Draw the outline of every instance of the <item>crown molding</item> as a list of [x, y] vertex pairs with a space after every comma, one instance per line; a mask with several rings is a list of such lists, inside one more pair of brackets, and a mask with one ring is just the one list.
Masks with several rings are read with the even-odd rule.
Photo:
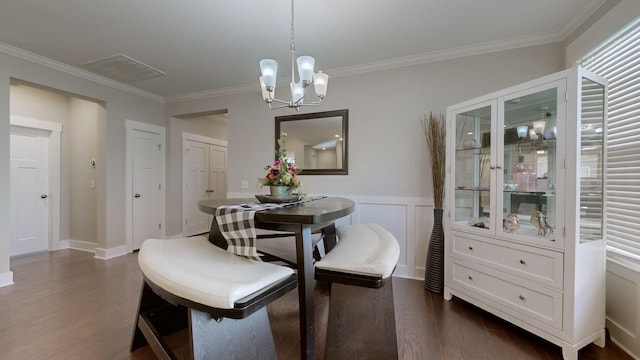
[[559, 33], [563, 40], [570, 36], [573, 32], [577, 30], [599, 9], [608, 1], [606, 0], [590, 0], [566, 25]]
[[255, 92], [259, 92], [259, 86], [256, 84], [246, 84], [237, 86], [217, 89], [207, 90], [171, 96], [168, 96], [164, 98], [165, 103], [171, 103], [192, 101], [215, 97], [234, 95], [244, 93]]
[[165, 102], [164, 97], [158, 95], [96, 74], [87, 71], [34, 53], [16, 47], [0, 41], [0, 52], [21, 59], [72, 75], [113, 88], [119, 90], [151, 100], [162, 103]]
[[509, 39], [478, 44], [422, 54], [363, 64], [327, 71], [334, 77], [350, 76], [370, 72], [387, 70], [429, 63], [442, 61], [471, 56], [491, 53], [519, 48], [539, 45], [561, 41], [562, 39], [557, 33], [545, 33], [532, 36], [518, 37]]
[[[563, 37], [558, 33], [544, 33], [531, 36], [525, 36], [450, 49], [411, 56], [397, 58], [335, 69], [326, 71], [333, 78], [350, 76], [411, 66], [452, 59], [501, 51], [562, 41]], [[259, 88], [257, 84], [246, 84], [241, 86], [209, 90], [165, 97], [165, 103], [186, 102], [221, 96], [253, 92], [259, 93]]]

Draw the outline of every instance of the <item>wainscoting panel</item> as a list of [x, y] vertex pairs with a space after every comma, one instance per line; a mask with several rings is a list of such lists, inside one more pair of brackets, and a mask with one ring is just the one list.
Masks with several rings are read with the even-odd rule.
[[403, 204], [371, 203], [365, 202], [361, 202], [357, 204], [358, 210], [358, 223], [375, 223], [386, 229], [394, 235], [400, 244], [400, 254], [397, 269], [404, 268], [406, 271], [407, 265], [407, 206]]
[[416, 244], [416, 248], [414, 252], [414, 259], [415, 265], [413, 278], [423, 279], [426, 263], [426, 259], [432, 228], [433, 228], [434, 216], [433, 212], [434, 206], [418, 205], [415, 208], [415, 217], [414, 221], [415, 227], [415, 232], [416, 236], [414, 242]]
[[614, 260], [620, 257], [610, 253], [610, 257], [607, 262], [606, 295], [606, 313], [607, 317], [606, 326], [610, 333], [612, 341], [636, 359], [640, 359], [640, 268], [634, 264], [627, 264]]
[[351, 223], [377, 223], [391, 232], [397, 239], [400, 245], [400, 259], [394, 274], [396, 276], [424, 280], [425, 263], [429, 237], [433, 222], [433, 207], [431, 199], [412, 197], [379, 197], [336, 195], [352, 199], [356, 204], [356, 208], [351, 217]]
[[[308, 194], [309, 196], [320, 195], [336, 196], [350, 199], [355, 202], [355, 209], [351, 215], [336, 221], [336, 226], [351, 224], [368, 223], [376, 223], [390, 231], [398, 240], [400, 247], [400, 258], [394, 276], [424, 280], [425, 263], [429, 238], [433, 224], [433, 199], [414, 197], [382, 197], [341, 194]], [[253, 196], [245, 193], [228, 193], [226, 198], [249, 198]]]

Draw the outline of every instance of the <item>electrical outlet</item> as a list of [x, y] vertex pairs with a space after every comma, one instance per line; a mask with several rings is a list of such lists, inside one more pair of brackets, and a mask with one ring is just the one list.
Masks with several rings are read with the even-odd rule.
[[248, 180], [242, 180], [242, 184], [241, 185], [242, 189], [248, 189], [249, 183], [248, 185]]

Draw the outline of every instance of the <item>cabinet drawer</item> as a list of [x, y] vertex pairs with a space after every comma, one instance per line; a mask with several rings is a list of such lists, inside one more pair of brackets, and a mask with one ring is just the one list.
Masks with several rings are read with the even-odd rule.
[[453, 263], [452, 276], [454, 282], [472, 290], [486, 298], [492, 299], [500, 305], [514, 310], [519, 313], [558, 329], [562, 329], [562, 293], [541, 287], [530, 287], [497, 277], [493, 274], [457, 263]]
[[504, 242], [498, 244], [473, 239], [453, 234], [453, 256], [482, 263], [484, 265], [500, 269], [533, 281], [560, 289], [563, 289], [563, 253]]

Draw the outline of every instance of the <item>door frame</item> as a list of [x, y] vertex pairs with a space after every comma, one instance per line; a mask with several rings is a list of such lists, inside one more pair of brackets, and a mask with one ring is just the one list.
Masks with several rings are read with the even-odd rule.
[[184, 195], [185, 183], [186, 185], [187, 171], [188, 171], [186, 163], [184, 160], [184, 152], [186, 141], [193, 141], [207, 144], [212, 145], [216, 145], [228, 148], [228, 141], [218, 139], [204, 136], [187, 132], [182, 132], [181, 157], [182, 171], [181, 182], [181, 201], [182, 205], [181, 220], [181, 234], [184, 235], [185, 233], [184, 229], [186, 224], [184, 223], [187, 211], [186, 197]]
[[[125, 175], [126, 179], [125, 204], [125, 237], [127, 254], [133, 252], [133, 225], [132, 221], [133, 213], [133, 206], [132, 202], [133, 194], [133, 147], [134, 131], [141, 131], [160, 135], [160, 144], [162, 148], [162, 156], [163, 160], [160, 165], [160, 183], [161, 187], [160, 212], [161, 222], [165, 224], [166, 211], [165, 213], [166, 183], [166, 128], [161, 126], [154, 125], [129, 119], [125, 119], [126, 135], [126, 156]], [[166, 236], [166, 227], [163, 226], [162, 231], [163, 237]]]
[[20, 116], [10, 115], [10, 126], [35, 129], [49, 132], [49, 145], [48, 149], [49, 155], [48, 165], [49, 179], [48, 183], [49, 191], [49, 201], [48, 250], [53, 251], [68, 247], [61, 245], [60, 238], [61, 210], [61, 158], [61, 135], [63, 128], [62, 124]]

